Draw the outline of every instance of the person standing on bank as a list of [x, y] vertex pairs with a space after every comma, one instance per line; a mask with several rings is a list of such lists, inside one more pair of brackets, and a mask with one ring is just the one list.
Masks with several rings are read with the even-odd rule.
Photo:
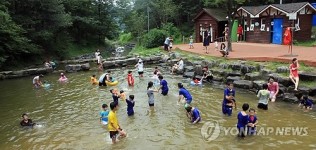
[[170, 39], [172, 39], [172, 37], [167, 37], [164, 42], [164, 49], [165, 51], [169, 51]]
[[290, 76], [289, 76], [291, 80], [294, 84], [295, 86], [294, 90], [297, 91], [298, 91], [297, 87], [298, 88], [299, 81], [299, 77], [298, 72], [299, 64], [297, 58], [293, 58], [292, 63], [289, 68], [290, 70]]
[[225, 24], [225, 28], [223, 32], [225, 36], [225, 43], [228, 39], [228, 37], [229, 27], [226, 25], [228, 24]]
[[243, 29], [243, 27], [239, 24], [239, 25], [237, 29], [237, 42], [242, 41]]
[[208, 54], [208, 48], [210, 40], [209, 38], [209, 34], [208, 30], [205, 30], [203, 34], [204, 34], [203, 45], [205, 48], [205, 53]]

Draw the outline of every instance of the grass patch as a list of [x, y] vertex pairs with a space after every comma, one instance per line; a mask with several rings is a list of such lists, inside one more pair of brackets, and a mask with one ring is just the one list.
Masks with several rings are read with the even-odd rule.
[[83, 46], [81, 45], [70, 45], [66, 51], [68, 52], [68, 57], [72, 58], [73, 57], [79, 56], [84, 54], [93, 53], [98, 49], [103, 50], [101, 49], [105, 49], [100, 46], [96, 45]]
[[315, 82], [309, 81], [300, 81], [299, 84], [299, 86], [304, 87], [311, 88], [315, 88]]
[[316, 40], [309, 40], [311, 41], [298, 42], [294, 42], [295, 47], [296, 46], [300, 46], [311, 47], [316, 46]]
[[156, 48], [151, 48], [149, 49], [142, 46], [137, 46], [134, 49], [133, 48], [129, 54], [130, 55], [147, 56], [154, 55], [156, 54], [163, 53], [165, 52], [158, 47]]

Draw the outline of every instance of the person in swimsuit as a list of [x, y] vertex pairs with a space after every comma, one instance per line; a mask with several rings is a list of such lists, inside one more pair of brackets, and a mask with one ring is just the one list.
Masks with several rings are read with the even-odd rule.
[[298, 73], [299, 65], [297, 58], [293, 58], [292, 63], [289, 68], [290, 70], [290, 76], [289, 76], [291, 80], [294, 84], [295, 86], [294, 90], [297, 91], [298, 89], [297, 90], [299, 82], [299, 77]]
[[270, 93], [269, 99], [270, 97], [271, 102], [275, 102], [276, 98], [277, 94], [278, 96], [279, 90], [279, 86], [278, 82], [275, 82], [275, 79], [273, 77], [269, 77], [268, 85], [268, 89]]
[[256, 114], [256, 113], [255, 109], [251, 108], [250, 110], [249, 108], [249, 114], [247, 128], [247, 132], [248, 134], [246, 135], [255, 135], [256, 133], [256, 125], [258, 124], [258, 120], [255, 114]]
[[33, 123], [31, 119], [29, 119], [27, 114], [22, 114], [22, 121], [20, 123], [21, 126], [27, 126], [32, 127], [37, 124], [35, 123]]
[[237, 120], [238, 120], [237, 124], [238, 136], [241, 137], [245, 137], [246, 133], [246, 127], [248, 123], [248, 115], [246, 111], [248, 111], [249, 107], [249, 104], [245, 103], [244, 103], [242, 107], [242, 111], [239, 112], [237, 116]]
[[96, 79], [96, 75], [92, 75], [90, 78], [90, 81], [92, 85], [94, 85], [98, 84], [98, 80]]

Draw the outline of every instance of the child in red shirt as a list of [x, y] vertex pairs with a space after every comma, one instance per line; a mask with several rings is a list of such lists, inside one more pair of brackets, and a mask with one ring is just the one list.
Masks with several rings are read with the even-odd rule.
[[128, 71], [128, 77], [127, 78], [129, 87], [130, 86], [134, 86], [134, 78], [132, 74], [132, 71]]

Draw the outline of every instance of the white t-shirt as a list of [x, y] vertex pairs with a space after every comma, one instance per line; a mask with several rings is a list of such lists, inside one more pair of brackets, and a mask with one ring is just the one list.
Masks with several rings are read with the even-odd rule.
[[97, 56], [97, 61], [99, 64], [102, 63], [102, 56]]
[[184, 63], [183, 60], [180, 60], [179, 63], [179, 68], [181, 71], [184, 67]]
[[95, 56], [98, 60], [98, 54], [99, 56], [100, 52], [95, 52]]
[[143, 72], [144, 68], [143, 70], [143, 63], [138, 63], [137, 68], [138, 66], [138, 72]]
[[38, 81], [40, 77], [39, 76], [35, 76], [33, 79], [33, 84], [37, 83], [37, 81]]

